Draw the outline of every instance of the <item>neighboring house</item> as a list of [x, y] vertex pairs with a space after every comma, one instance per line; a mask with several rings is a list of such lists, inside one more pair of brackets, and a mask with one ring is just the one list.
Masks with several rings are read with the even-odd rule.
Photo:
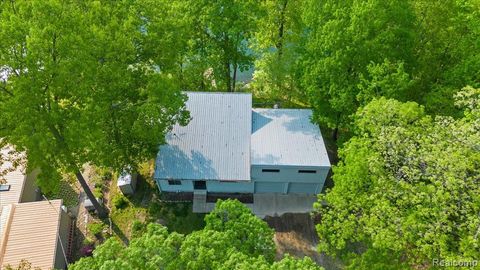
[[154, 177], [161, 191], [165, 193], [184, 195], [197, 193], [223, 197], [253, 196], [255, 194], [291, 194], [314, 195], [321, 192], [330, 168], [330, 164], [319, 127], [310, 122], [312, 111], [307, 109], [252, 109], [252, 94], [240, 93], [221, 93], [187, 92], [188, 98], [186, 105], [191, 114], [191, 122], [186, 126], [175, 126], [166, 138], [166, 144], [161, 146], [157, 157]]
[[56, 269], [66, 269], [66, 261], [67, 248], [70, 230], [70, 219], [67, 214], [62, 208], [62, 200], [53, 200], [51, 201], [43, 201], [4, 205], [0, 210], [0, 270], [9, 265], [16, 267], [24, 259], [28, 261], [34, 267], [38, 267], [43, 270]]
[[40, 199], [40, 193], [35, 184], [35, 180], [38, 170], [36, 170], [27, 175], [25, 172], [25, 168], [21, 165], [14, 168], [12, 162], [18, 158], [20, 154], [15, 152], [13, 147], [8, 146], [0, 149], [0, 206], [6, 205], [12, 203], [16, 203], [36, 201]]
[[38, 267], [43, 270], [54, 269], [65, 269], [66, 265], [65, 255], [69, 248], [67, 244], [70, 237], [71, 221], [64, 209], [61, 200], [39, 201], [39, 193], [34, 184], [37, 171], [27, 175], [23, 166], [14, 167], [12, 162], [22, 156], [11, 147], [6, 147], [0, 150], [1, 165], [0, 171], [8, 173], [1, 175], [0, 194], [0, 270], [9, 264], [15, 268], [24, 259], [31, 263], [33, 267]]

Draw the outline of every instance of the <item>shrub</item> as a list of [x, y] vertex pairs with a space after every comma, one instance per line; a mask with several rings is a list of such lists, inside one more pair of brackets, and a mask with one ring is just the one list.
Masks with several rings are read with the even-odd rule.
[[95, 241], [91, 238], [90, 237], [86, 237], [83, 241], [82, 244], [85, 246], [91, 246], [93, 245]]
[[108, 171], [105, 171], [102, 175], [102, 177], [101, 177], [104, 182], [112, 179], [113, 175], [112, 172]]
[[81, 255], [84, 256], [91, 256], [93, 255], [93, 251], [94, 249], [93, 245], [87, 245], [83, 247], [82, 247], [80, 251]]
[[95, 197], [99, 199], [102, 198], [103, 198], [103, 193], [102, 188], [98, 187], [95, 187], [95, 188], [92, 193], [93, 193]]
[[95, 188], [100, 188], [101, 190], [104, 186], [103, 180], [99, 177], [95, 177], [91, 180], [93, 183]]
[[112, 203], [116, 209], [122, 209], [128, 206], [128, 201], [123, 195], [119, 194], [116, 194], [112, 199]]
[[148, 208], [148, 212], [150, 216], [156, 216], [160, 214], [163, 209], [159, 202], [155, 201], [151, 201]]
[[131, 230], [132, 232], [132, 237], [136, 237], [142, 235], [146, 228], [146, 224], [138, 220], [134, 220], [136, 221], [133, 221]]
[[105, 226], [103, 223], [95, 222], [93, 223], [87, 224], [87, 228], [93, 235], [97, 236], [101, 234], [102, 233]]

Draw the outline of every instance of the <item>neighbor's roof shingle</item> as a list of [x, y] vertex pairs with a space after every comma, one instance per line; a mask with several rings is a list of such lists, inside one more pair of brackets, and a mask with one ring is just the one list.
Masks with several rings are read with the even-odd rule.
[[[23, 171], [25, 169], [19, 165], [14, 171], [11, 171], [6, 174], [1, 176], [0, 178], [7, 182], [4, 184], [10, 185], [10, 189], [7, 191], [0, 191], [0, 213], [1, 211], [1, 207], [12, 203], [19, 203], [20, 201], [25, 182], [26, 176]], [[22, 155], [18, 153], [15, 153], [13, 147], [8, 146], [0, 149], [0, 158], [3, 160], [0, 163], [0, 172], [4, 172], [13, 168], [12, 162], [9, 160], [12, 158], [17, 158], [12, 155]]]
[[155, 179], [189, 179], [194, 180], [198, 179], [213, 180], [250, 180], [250, 135], [252, 122], [251, 115], [251, 109], [252, 99], [251, 94], [239, 93], [221, 93], [187, 92], [188, 99], [186, 106], [191, 115], [191, 120], [187, 126], [183, 127], [177, 125], [167, 136], [166, 140], [167, 144], [161, 146], [156, 161]]
[[10, 211], [3, 211], [2, 216], [9, 213], [9, 222], [3, 230], [3, 236], [0, 237], [6, 243], [2, 255], [0, 252], [0, 259], [2, 270], [5, 265], [17, 266], [22, 259], [26, 259], [34, 267], [38, 267], [42, 269], [52, 269], [54, 266], [58, 231], [59, 233], [60, 215], [62, 200], [53, 200], [49, 201], [14, 204], [5, 207], [11, 207]]

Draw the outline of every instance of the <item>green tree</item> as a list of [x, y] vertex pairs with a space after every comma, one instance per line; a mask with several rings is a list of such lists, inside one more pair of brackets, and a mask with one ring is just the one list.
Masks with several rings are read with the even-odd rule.
[[41, 268], [37, 267], [32, 267], [31, 263], [25, 260], [21, 260], [21, 262], [17, 265], [19, 266], [14, 267], [10, 265], [5, 266], [5, 270], [41, 270]]
[[[183, 9], [191, 24], [190, 26], [194, 33], [189, 40], [191, 46], [190, 54], [186, 60], [185, 66], [191, 69], [191, 65], [203, 63], [200, 67], [207, 69], [193, 69], [201, 72], [199, 76], [204, 77], [206, 76], [210, 78], [210, 83], [216, 85], [212, 88], [220, 89], [224, 89], [229, 92], [234, 92], [236, 87], [236, 79], [238, 70], [242, 71], [251, 67], [253, 63], [254, 58], [248, 47], [254, 32], [259, 14], [259, 2], [251, 0], [221, 0], [217, 1], [197, 0], [191, 0], [187, 1], [180, 1], [184, 7]], [[206, 89], [211, 89], [211, 87], [205, 85]]]
[[416, 77], [418, 101], [425, 105], [427, 112], [461, 116], [461, 112], [451, 103], [451, 97], [457, 90], [466, 85], [470, 85], [474, 87], [480, 87], [480, 58], [479, 54], [480, 48], [480, 3], [476, 0], [459, 1], [455, 0], [439, 1], [411, 1], [415, 11], [416, 17], [415, 24], [417, 33], [415, 43], [414, 56], [416, 60], [414, 75]]
[[[105, 211], [96, 201], [79, 169], [86, 163], [121, 170], [128, 168], [134, 169], [138, 162], [156, 156], [158, 145], [164, 142], [164, 135], [175, 123], [185, 124], [189, 117], [184, 106], [185, 97], [169, 74], [157, 70], [161, 65], [162, 57], [143, 54], [149, 51], [142, 48], [163, 43], [141, 31], [146, 22], [141, 18], [142, 9], [148, 9], [148, 5], [133, 5], [133, 1], [74, 1], [45, 0], [39, 1], [1, 1], [0, 6], [0, 66], [5, 74], [1, 89], [0, 137], [5, 138], [1, 142], [14, 145], [18, 151], [26, 151], [29, 169], [41, 168], [38, 183], [45, 193], [56, 188], [62, 172], [74, 173], [88, 196], [94, 204], [100, 216], [105, 216]], [[160, 47], [156, 53], [163, 53]]]
[[386, 61], [393, 63], [404, 63], [409, 64], [412, 60], [412, 55], [414, 36], [413, 32], [414, 12], [407, 1], [359, 1], [355, 0], [345, 1], [313, 1], [307, 1], [304, 17], [308, 35], [305, 46], [303, 83], [314, 109], [314, 120], [319, 123], [324, 124], [335, 130], [334, 136], [336, 139], [338, 128], [348, 127], [350, 115], [354, 113], [359, 104], [357, 97], [360, 91], [358, 85], [361, 80], [361, 75], [368, 77], [367, 65], [373, 64], [380, 64]]
[[[294, 269], [317, 270], [321, 269], [309, 257], [301, 260], [288, 256], [277, 262], [272, 262], [272, 258], [266, 259], [260, 250], [267, 250], [267, 254], [274, 249], [273, 236], [271, 230], [266, 230], [267, 224], [254, 216], [248, 208], [238, 201], [227, 200], [218, 202], [215, 211], [205, 217], [206, 224], [205, 228], [185, 236], [174, 232], [169, 234], [166, 228], [158, 224], [149, 224], [145, 233], [137, 238], [132, 240], [129, 246], [125, 247], [117, 240], [112, 237], [94, 251], [93, 257], [83, 258], [68, 268], [73, 270], [92, 269], [108, 270], [113, 269], [196, 269], [255, 269], [266, 270], [271, 269], [279, 270]], [[253, 239], [258, 239], [259, 243], [252, 249], [252, 243]], [[262, 239], [268, 235], [272, 238], [269, 242]], [[248, 228], [252, 230], [245, 239], [245, 233]], [[241, 225], [245, 227], [239, 234], [235, 229], [241, 229]], [[227, 224], [234, 228], [225, 228]]]
[[350, 269], [404, 269], [408, 267], [432, 266], [432, 259], [471, 260], [480, 257], [479, 241], [480, 233], [480, 187], [478, 183], [480, 172], [480, 103], [480, 89], [468, 87], [455, 94], [456, 104], [462, 107], [465, 113], [463, 118], [456, 119], [444, 116], [432, 117], [426, 114], [423, 107], [413, 102], [403, 103], [386, 98], [375, 99], [355, 114], [355, 136], [350, 139], [339, 152], [341, 162], [333, 169], [335, 186], [320, 198], [315, 208], [323, 219], [316, 227], [320, 238], [320, 250], [343, 256]]
[[475, 71], [480, 69], [480, 60], [478, 52], [480, 48], [480, 6], [476, 0], [418, 1], [360, 1], [356, 0], [344, 1], [318, 1], [312, 0], [307, 2], [303, 15], [306, 37], [305, 50], [302, 54], [303, 70], [302, 82], [314, 110], [314, 120], [335, 130], [335, 139], [339, 128], [349, 132], [351, 127], [351, 117], [360, 106], [364, 106], [373, 98], [383, 96], [403, 101], [414, 101], [425, 106], [427, 112], [461, 117], [461, 113], [450, 101], [456, 90], [466, 85], [480, 88], [480, 74]]
[[286, 99], [305, 99], [299, 83], [301, 68], [299, 60], [302, 54], [302, 47], [304, 27], [301, 15], [302, 15], [304, 0], [269, 0], [262, 2], [262, 8], [263, 14], [258, 21], [258, 25], [253, 45], [257, 53], [258, 57], [255, 61], [255, 71], [252, 85], [254, 93], [258, 96], [277, 100]]
[[233, 234], [234, 238], [240, 240], [241, 244], [238, 249], [243, 253], [257, 256], [261, 255], [266, 258], [269, 262], [273, 261], [275, 254], [275, 245], [273, 241], [274, 231], [263, 221], [252, 215], [250, 211], [236, 201], [230, 200], [225, 201], [220, 201], [216, 206], [214, 210], [205, 217], [206, 224], [205, 229], [223, 232], [228, 232]]

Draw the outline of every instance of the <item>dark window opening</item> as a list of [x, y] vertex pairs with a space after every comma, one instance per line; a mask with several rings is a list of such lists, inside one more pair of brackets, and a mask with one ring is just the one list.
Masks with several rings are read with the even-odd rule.
[[180, 180], [168, 180], [168, 184], [171, 185], [181, 185], [182, 184]]
[[262, 172], [272, 172], [277, 173], [281, 171], [278, 169], [262, 169]]
[[194, 189], [199, 190], [206, 190], [206, 181], [194, 181]]
[[315, 170], [299, 170], [298, 173], [309, 173], [314, 174], [318, 172]]
[[0, 184], [0, 191], [9, 191], [10, 189], [10, 185], [4, 184]]

